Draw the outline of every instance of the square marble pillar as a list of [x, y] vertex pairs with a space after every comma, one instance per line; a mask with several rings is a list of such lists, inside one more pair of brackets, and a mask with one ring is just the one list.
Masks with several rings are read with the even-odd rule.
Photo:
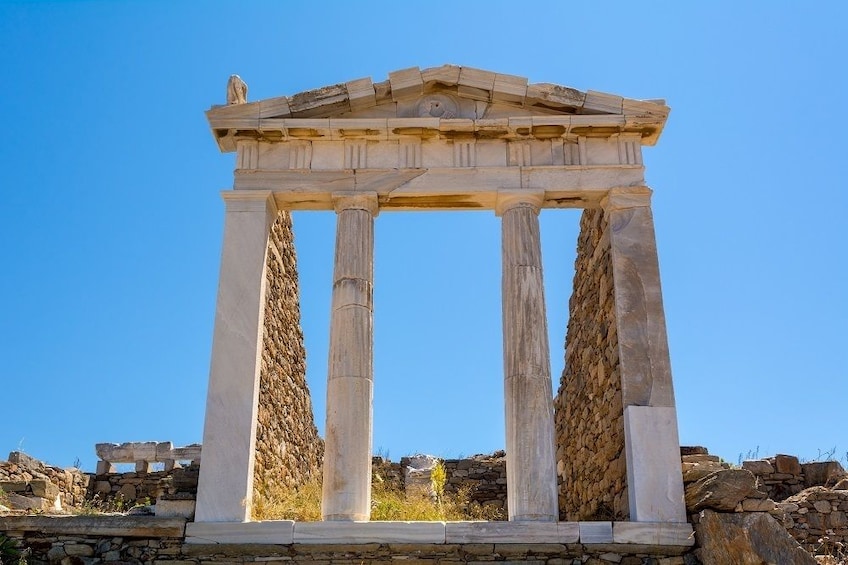
[[650, 205], [651, 190], [646, 187], [613, 188], [602, 202], [608, 221], [613, 272], [615, 307], [620, 364], [629, 510], [631, 520], [641, 522], [686, 522], [675, 405], [653, 220]]
[[195, 522], [241, 522], [249, 520], [252, 499], [262, 331], [266, 281], [266, 258], [270, 228], [278, 213], [271, 193], [266, 191], [227, 191], [222, 193], [226, 208], [223, 248], [215, 319], [203, 441], [202, 462], [199, 480]]
[[650, 201], [651, 190], [646, 187], [628, 187], [611, 190], [602, 203], [608, 219], [613, 272], [615, 307], [622, 379], [622, 405], [657, 406], [675, 406], [656, 245]]

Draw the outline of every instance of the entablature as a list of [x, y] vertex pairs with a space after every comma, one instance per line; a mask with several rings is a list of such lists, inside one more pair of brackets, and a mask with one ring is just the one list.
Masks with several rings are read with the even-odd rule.
[[272, 195], [279, 210], [333, 210], [334, 199], [340, 195], [373, 194], [377, 197], [379, 209], [388, 211], [495, 210], [500, 196], [527, 193], [539, 200], [541, 208], [597, 208], [613, 188], [640, 194], [651, 192], [644, 184], [643, 168], [639, 166], [571, 166], [567, 167], [523, 167], [453, 168], [317, 171], [297, 170], [282, 171], [256, 170], [236, 171], [234, 188], [238, 191], [254, 191]]
[[475, 137], [464, 135], [443, 136], [436, 131], [434, 136], [399, 135], [389, 138], [347, 137], [339, 139], [310, 138], [306, 137], [275, 141], [267, 139], [238, 138], [236, 170], [315, 170], [322, 171], [376, 169], [414, 169], [441, 168], [549, 166], [642, 166], [642, 159], [640, 138], [638, 133], [617, 133], [594, 137], [579, 135], [574, 137], [546, 135], [526, 135], [509, 138]]

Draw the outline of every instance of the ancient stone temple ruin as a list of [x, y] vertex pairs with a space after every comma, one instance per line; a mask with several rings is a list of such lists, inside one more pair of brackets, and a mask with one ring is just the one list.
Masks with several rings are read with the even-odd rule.
[[[387, 81], [376, 83], [366, 78], [285, 97], [249, 102], [245, 84], [233, 78], [227, 105], [214, 107], [206, 114], [220, 151], [237, 153], [233, 189], [222, 192], [226, 216], [196, 518], [186, 531], [188, 539], [254, 540], [271, 535], [278, 544], [310, 540], [469, 543], [491, 536], [558, 543], [641, 543], [691, 545], [691, 526], [686, 523], [676, 418], [651, 207], [651, 189], [645, 185], [642, 147], [656, 144], [669, 111], [662, 101], [645, 101], [549, 84], [529, 84], [526, 78], [451, 65], [423, 70], [412, 68], [390, 73]], [[489, 210], [502, 219], [504, 401], [509, 522], [499, 526], [468, 523], [412, 523], [404, 525], [370, 522], [372, 440], [372, 305], [374, 222], [380, 214], [429, 210]], [[301, 460], [320, 461], [320, 444], [311, 422], [290, 422], [285, 398], [264, 409], [263, 374], [303, 356], [296, 335], [269, 353], [269, 337], [299, 326], [296, 286], [288, 210], [327, 210], [337, 215], [323, 468], [323, 523], [264, 525], [249, 522], [256, 464], [271, 470], [282, 456], [264, 457], [256, 442], [281, 443], [270, 435], [298, 425], [316, 442], [284, 441], [284, 452], [298, 451]], [[566, 368], [557, 398], [552, 392], [538, 217], [542, 208], [584, 208], [566, 347]]]

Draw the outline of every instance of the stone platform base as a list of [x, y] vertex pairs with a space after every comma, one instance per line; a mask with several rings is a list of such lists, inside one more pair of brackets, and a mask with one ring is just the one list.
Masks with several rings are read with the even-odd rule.
[[408, 522], [315, 522], [265, 521], [241, 523], [187, 523], [185, 532], [187, 544], [430, 544], [557, 544], [651, 546], [661, 546], [665, 548], [679, 548], [681, 554], [695, 544], [692, 526], [687, 523], [648, 523], [600, 521], [590, 522]]
[[363, 563], [397, 563], [400, 559], [406, 565], [464, 564], [487, 562], [532, 563], [539, 565], [569, 565], [594, 559], [593, 563], [660, 563], [664, 565], [684, 565], [683, 554], [691, 549], [695, 541], [690, 524], [671, 524], [616, 522], [578, 522], [545, 523], [533, 522], [341, 522], [296, 523], [289, 520], [245, 523], [191, 523], [179, 518], [112, 516], [0, 516], [0, 533], [11, 538], [31, 562], [57, 562], [66, 558], [108, 562], [154, 562], [160, 565], [214, 565], [218, 563], [268, 565], [359, 565]]

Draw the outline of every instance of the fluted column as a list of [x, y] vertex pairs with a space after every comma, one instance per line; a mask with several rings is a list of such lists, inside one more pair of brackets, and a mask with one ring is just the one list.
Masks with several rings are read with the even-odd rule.
[[502, 217], [502, 297], [505, 383], [506, 455], [509, 520], [556, 521], [558, 517], [554, 438], [553, 401], [543, 282], [538, 214], [543, 201], [543, 193], [531, 191], [499, 194], [496, 213]]
[[648, 522], [686, 522], [676, 413], [653, 221], [650, 203], [651, 191], [647, 186], [613, 188], [601, 203], [608, 221], [614, 286], [615, 311], [619, 349], [629, 510], [631, 521]]
[[199, 477], [195, 522], [240, 522], [249, 520], [251, 508], [259, 386], [261, 336], [264, 315], [268, 237], [277, 212], [271, 193], [266, 191], [226, 191], [222, 193], [226, 208], [223, 249], [221, 262], [203, 440], [202, 457], [203, 462]]
[[373, 308], [372, 297], [373, 275], [374, 218], [378, 212], [376, 193], [353, 194], [343, 193], [334, 195], [337, 224], [331, 316], [323, 477], [322, 512], [323, 520], [368, 520], [370, 515], [371, 489], [373, 356]]

